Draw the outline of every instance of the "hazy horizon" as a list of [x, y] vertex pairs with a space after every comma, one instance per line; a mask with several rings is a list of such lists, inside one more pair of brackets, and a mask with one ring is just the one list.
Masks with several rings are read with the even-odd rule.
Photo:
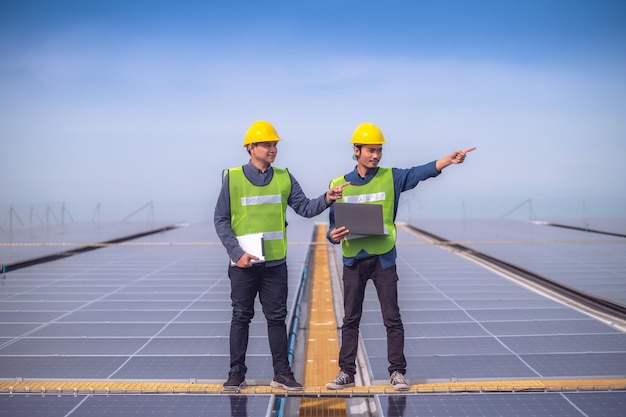
[[504, 201], [502, 213], [527, 199], [575, 202], [608, 201], [626, 196], [626, 166], [620, 159], [626, 148], [626, 3], [619, 1], [446, 1], [199, 2], [29, 1], [0, 3], [0, 138], [4, 157], [0, 166], [1, 206], [55, 203], [90, 205], [119, 202], [137, 208], [146, 203], [180, 205], [182, 218], [186, 202], [206, 203], [207, 218], [211, 218], [222, 169], [246, 163], [249, 157], [242, 146], [244, 132], [255, 119], [272, 121], [282, 138], [275, 166], [288, 167], [310, 198], [323, 193], [331, 179], [352, 170], [350, 135], [359, 122], [372, 121], [381, 127], [388, 141], [381, 165], [405, 168], [426, 163], [456, 150], [476, 146], [464, 165], [447, 168], [441, 176], [419, 185], [404, 198], [415, 205], [451, 200], [472, 202], [470, 210], [489, 209], [495, 199]]

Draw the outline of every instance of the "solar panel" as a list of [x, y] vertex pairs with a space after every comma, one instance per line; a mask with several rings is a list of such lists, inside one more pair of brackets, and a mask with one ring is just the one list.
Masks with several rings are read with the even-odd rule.
[[394, 395], [379, 397], [385, 417], [413, 416], [428, 417], [471, 417], [496, 416], [519, 417], [538, 417], [551, 416], [574, 417], [591, 416], [598, 417], [625, 416], [626, 393], [572, 394], [551, 394], [541, 393], [516, 395], [506, 394], [480, 394], [456, 396], [452, 395], [434, 395], [402, 396]]
[[[0, 378], [57, 379], [223, 381], [228, 371], [228, 337], [231, 314], [226, 253], [216, 239], [211, 223], [194, 225], [133, 241], [133, 245], [110, 247], [14, 271], [3, 280], [0, 296]], [[550, 298], [546, 298], [442, 248], [423, 244], [415, 237], [401, 230], [398, 236], [398, 266], [401, 310], [406, 332], [407, 377], [412, 381], [467, 379], [548, 378], [626, 374], [626, 344], [622, 332]], [[384, 415], [524, 416], [553, 415], [592, 416], [603, 415], [605, 407], [618, 417], [624, 408], [624, 393], [465, 394], [457, 395], [378, 396]], [[0, 395], [0, 411], [44, 413], [47, 417], [66, 416], [72, 410], [85, 415], [127, 415], [130, 409], [133, 413], [169, 416], [216, 415], [265, 415], [271, 400], [269, 396], [143, 395], [83, 396], [31, 395]], [[480, 223], [463, 232], [464, 239], [498, 239], [498, 243], [480, 242], [480, 247], [557, 277], [563, 272], [571, 282], [583, 287], [587, 270], [597, 272], [601, 282], [592, 284], [601, 292], [614, 292], [623, 271], [621, 260], [601, 243], [599, 252], [605, 255], [586, 261], [586, 251], [598, 243], [587, 237], [580, 244], [586, 250], [574, 251], [578, 267], [569, 267], [573, 257], [566, 249], [574, 243], [554, 245], [556, 237], [526, 225], [520, 229], [496, 222]], [[372, 380], [384, 383], [388, 380], [385, 332], [375, 291], [370, 283], [367, 293], [361, 331]], [[263, 314], [258, 310], [251, 327], [248, 357], [249, 378], [267, 382], [273, 373]], [[294, 304], [313, 223], [305, 221], [289, 223], [289, 306]], [[547, 240], [539, 252], [508, 241], [524, 239], [530, 234]], [[453, 233], [448, 235], [436, 225], [432, 229], [449, 239], [459, 238]]]
[[[538, 294], [495, 274], [491, 271], [441, 248], [425, 245], [402, 244], [414, 238], [401, 230], [398, 236], [398, 264], [400, 304], [402, 317], [405, 324], [405, 353], [408, 363], [407, 377], [417, 380], [427, 380], [476, 377], [508, 377], [512, 378], [558, 376], [604, 375], [610, 368], [622, 375], [625, 371], [623, 357], [626, 352], [626, 334], [606, 324], [563, 305], [555, 300]], [[386, 335], [374, 287], [370, 284], [367, 289], [365, 308], [361, 328], [372, 379], [381, 381], [388, 380], [386, 348]], [[572, 354], [580, 354], [581, 364], [568, 365], [573, 358]], [[568, 360], [562, 361], [555, 359], [561, 355]], [[410, 296], [419, 292], [418, 298]]]

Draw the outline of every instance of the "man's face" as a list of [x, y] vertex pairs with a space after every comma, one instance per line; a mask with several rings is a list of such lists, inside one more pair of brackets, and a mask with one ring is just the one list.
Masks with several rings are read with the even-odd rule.
[[252, 158], [258, 161], [268, 164], [273, 163], [276, 157], [277, 153], [277, 144], [276, 140], [271, 142], [261, 142], [255, 143], [250, 146], [250, 153]]
[[383, 149], [382, 145], [362, 145], [360, 151], [356, 146], [354, 149], [355, 154], [357, 157], [358, 164], [368, 169], [376, 168], [382, 158], [382, 153]]

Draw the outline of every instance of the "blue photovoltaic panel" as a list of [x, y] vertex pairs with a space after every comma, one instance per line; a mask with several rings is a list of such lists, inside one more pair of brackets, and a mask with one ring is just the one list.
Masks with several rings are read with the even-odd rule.
[[618, 330], [591, 318], [582, 319], [570, 320], [547, 319], [540, 321], [534, 320], [520, 320], [513, 322], [492, 322], [484, 324], [485, 329], [496, 336], [515, 335], [544, 335], [583, 334], [587, 335], [592, 334], [615, 334], [626, 335]]
[[[570, 377], [591, 376], [626, 373], [626, 334], [604, 323], [508, 280], [483, 267], [436, 246], [410, 243], [417, 242], [415, 237], [401, 230], [398, 235], [398, 265], [400, 304], [405, 331], [405, 353], [408, 362], [407, 377], [416, 381], [458, 378], [507, 378]], [[382, 382], [389, 379], [387, 355], [386, 334], [374, 286], [370, 283], [367, 289], [361, 331], [373, 379]], [[581, 363], [574, 365], [568, 362], [578, 357]]]
[[0, 247], [0, 264], [10, 265], [80, 248], [88, 244], [102, 243], [129, 236], [163, 229], [174, 225], [170, 223], [140, 222], [104, 222], [80, 223], [69, 222], [51, 225], [44, 227], [35, 227], [23, 228], [7, 231], [3, 230], [0, 234], [0, 243], [10, 244], [14, 245]]
[[[538, 223], [508, 220], [429, 220], [417, 221], [415, 226], [453, 242], [457, 242], [486, 254], [516, 265], [583, 291], [605, 298], [626, 306], [626, 237], [621, 237], [550, 226]], [[622, 232], [626, 220], [614, 220], [603, 224], [603, 230]]]
[[[139, 395], [111, 396], [99, 395], [87, 397], [81, 396], [57, 396], [53, 395], [41, 396], [0, 396], [0, 415], [16, 417], [38, 416], [55, 417], [75, 415], [97, 417], [127, 417], [131, 415], [159, 417], [182, 417], [223, 416], [240, 417], [265, 416], [268, 408], [268, 397], [228, 395], [220, 396], [188, 395], [169, 395], [165, 394], [153, 395]], [[72, 411], [78, 404], [80, 409]]]
[[[231, 311], [226, 252], [217, 241], [212, 225], [208, 223], [173, 230], [133, 241], [133, 245], [107, 247], [54, 261], [16, 270], [7, 274], [0, 292], [0, 334], [6, 334], [0, 345], [0, 378], [60, 379], [197, 380], [224, 381], [229, 369], [228, 339]], [[210, 396], [184, 399], [166, 395], [153, 397], [93, 397], [81, 404], [75, 415], [128, 415], [129, 408], [138, 414], [182, 416], [232, 412], [236, 415], [266, 415], [270, 397], [235, 398]], [[253, 321], [247, 361], [249, 379], [270, 380], [273, 373], [263, 314], [259, 310]], [[50, 397], [27, 402], [27, 397], [0, 397], [12, 406], [0, 409], [39, 410], [47, 416], [64, 416], [78, 403]], [[295, 264], [290, 266], [290, 301], [294, 299], [307, 246], [301, 245], [289, 251]], [[311, 237], [295, 233], [305, 241]], [[303, 233], [310, 234], [312, 229], [310, 225]], [[153, 244], [170, 241], [171, 245]]]
[[54, 356], [54, 352], [50, 351], [47, 356], [7, 356], [3, 355], [0, 349], [0, 372], [1, 378], [26, 378], [63, 379], [67, 378], [84, 379], [107, 379], [117, 369], [122, 366], [127, 358], [122, 356], [117, 357], [101, 356]]
[[626, 353], [623, 348], [618, 352], [584, 352], [582, 349], [575, 353], [560, 353], [556, 354], [552, 353], [521, 355], [525, 362], [543, 376], [548, 377], [562, 377], [564, 368], [568, 370], [567, 374], [574, 375], [583, 375], [596, 376], [607, 375], [624, 377], [626, 369]]
[[[27, 267], [7, 274], [0, 292], [0, 378], [51, 379], [175, 380], [224, 381], [228, 371], [228, 338], [231, 313], [226, 253], [217, 240], [211, 223], [191, 225], [134, 241], [134, 245], [108, 247], [48, 263]], [[421, 243], [416, 237], [401, 231], [398, 236], [398, 267], [401, 311], [406, 333], [407, 377], [412, 380], [491, 379], [623, 375], [626, 356], [622, 332], [560, 303], [537, 294], [441, 248]], [[80, 397], [48, 395], [0, 396], [0, 410], [43, 412], [48, 417], [79, 415], [128, 415], [129, 410], [139, 415], [188, 416], [213, 415], [266, 415], [270, 397], [165, 395], [105, 396]], [[531, 394], [407, 396], [403, 406], [400, 397], [380, 396], [385, 415], [490, 416], [507, 409], [505, 415], [584, 416], [577, 408], [587, 411], [587, 417], [600, 416], [599, 401], [610, 408], [623, 405], [624, 395], [599, 393], [561, 394]], [[374, 381], [388, 381], [385, 332], [375, 291], [370, 283], [367, 290], [361, 332]], [[289, 224], [289, 310], [294, 303], [314, 223], [296, 221]], [[248, 379], [269, 380], [273, 374], [264, 318], [259, 308], [253, 320], [248, 355]], [[496, 234], [512, 240], [517, 232], [496, 224]], [[559, 263], [542, 262], [559, 272]], [[494, 236], [486, 225], [482, 236]], [[546, 244], [542, 251], [549, 252], [552, 245]]]
[[621, 417], [626, 416], [626, 393], [601, 393], [567, 394], [541, 393], [539, 394], [520, 394], [516, 395], [506, 394], [442, 395], [424, 395], [412, 396], [392, 395], [379, 397], [384, 417], [406, 417], [410, 416], [431, 417], [478, 417], [482, 416], [531, 417], [557, 416], [562, 417]]
[[[476, 323], [468, 323], [464, 322], [458, 323], [454, 322], [450, 323], [445, 322], [433, 323], [419, 323], [407, 322], [405, 318], [404, 325], [405, 332], [413, 334], [418, 334], [424, 337], [459, 337], [463, 336], [467, 337], [476, 336], [488, 336], [488, 332]], [[379, 326], [375, 324], [363, 324], [360, 329], [363, 337], [367, 338], [374, 337], [379, 334]]]
[[[537, 378], [537, 373], [530, 368], [523, 360], [516, 355], [512, 354], [497, 355], [478, 352], [467, 352], [466, 354], [428, 355], [407, 355], [408, 367], [406, 377], [413, 383], [442, 380], [448, 381], [460, 378], [467, 379], [532, 379]], [[375, 356], [368, 353], [368, 360], [372, 367], [372, 371], [376, 380], [388, 382], [389, 378], [387, 369], [389, 365], [386, 355]], [[412, 340], [408, 339], [405, 344], [410, 344]], [[366, 351], [369, 344], [366, 343]]]
[[569, 393], [562, 395], [570, 401], [583, 413], [587, 416], [594, 417], [622, 417], [626, 416], [626, 392], [599, 392], [595, 393]]

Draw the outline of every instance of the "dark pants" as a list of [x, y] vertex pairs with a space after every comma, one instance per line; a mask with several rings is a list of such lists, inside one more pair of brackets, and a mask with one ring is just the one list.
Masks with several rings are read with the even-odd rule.
[[228, 273], [231, 283], [231, 299], [233, 308], [230, 331], [230, 368], [237, 366], [245, 373], [247, 369], [245, 361], [249, 337], [249, 325], [254, 315], [255, 298], [258, 294], [267, 323], [269, 342], [275, 376], [290, 372], [288, 357], [288, 345], [286, 328], [288, 281], [287, 267], [286, 263], [271, 267], [267, 267], [262, 263], [248, 268], [229, 267]]
[[404, 331], [398, 304], [397, 285], [398, 277], [395, 266], [383, 270], [377, 256], [357, 261], [351, 266], [343, 265], [344, 306], [345, 314], [342, 329], [342, 341], [339, 358], [339, 367], [346, 373], [352, 375], [356, 373], [356, 360], [358, 344], [359, 329], [363, 308], [363, 303], [367, 281], [371, 279], [375, 285], [387, 334], [387, 352], [390, 365], [388, 369], [390, 374], [397, 370], [404, 375], [406, 368], [406, 360], [404, 354]]

